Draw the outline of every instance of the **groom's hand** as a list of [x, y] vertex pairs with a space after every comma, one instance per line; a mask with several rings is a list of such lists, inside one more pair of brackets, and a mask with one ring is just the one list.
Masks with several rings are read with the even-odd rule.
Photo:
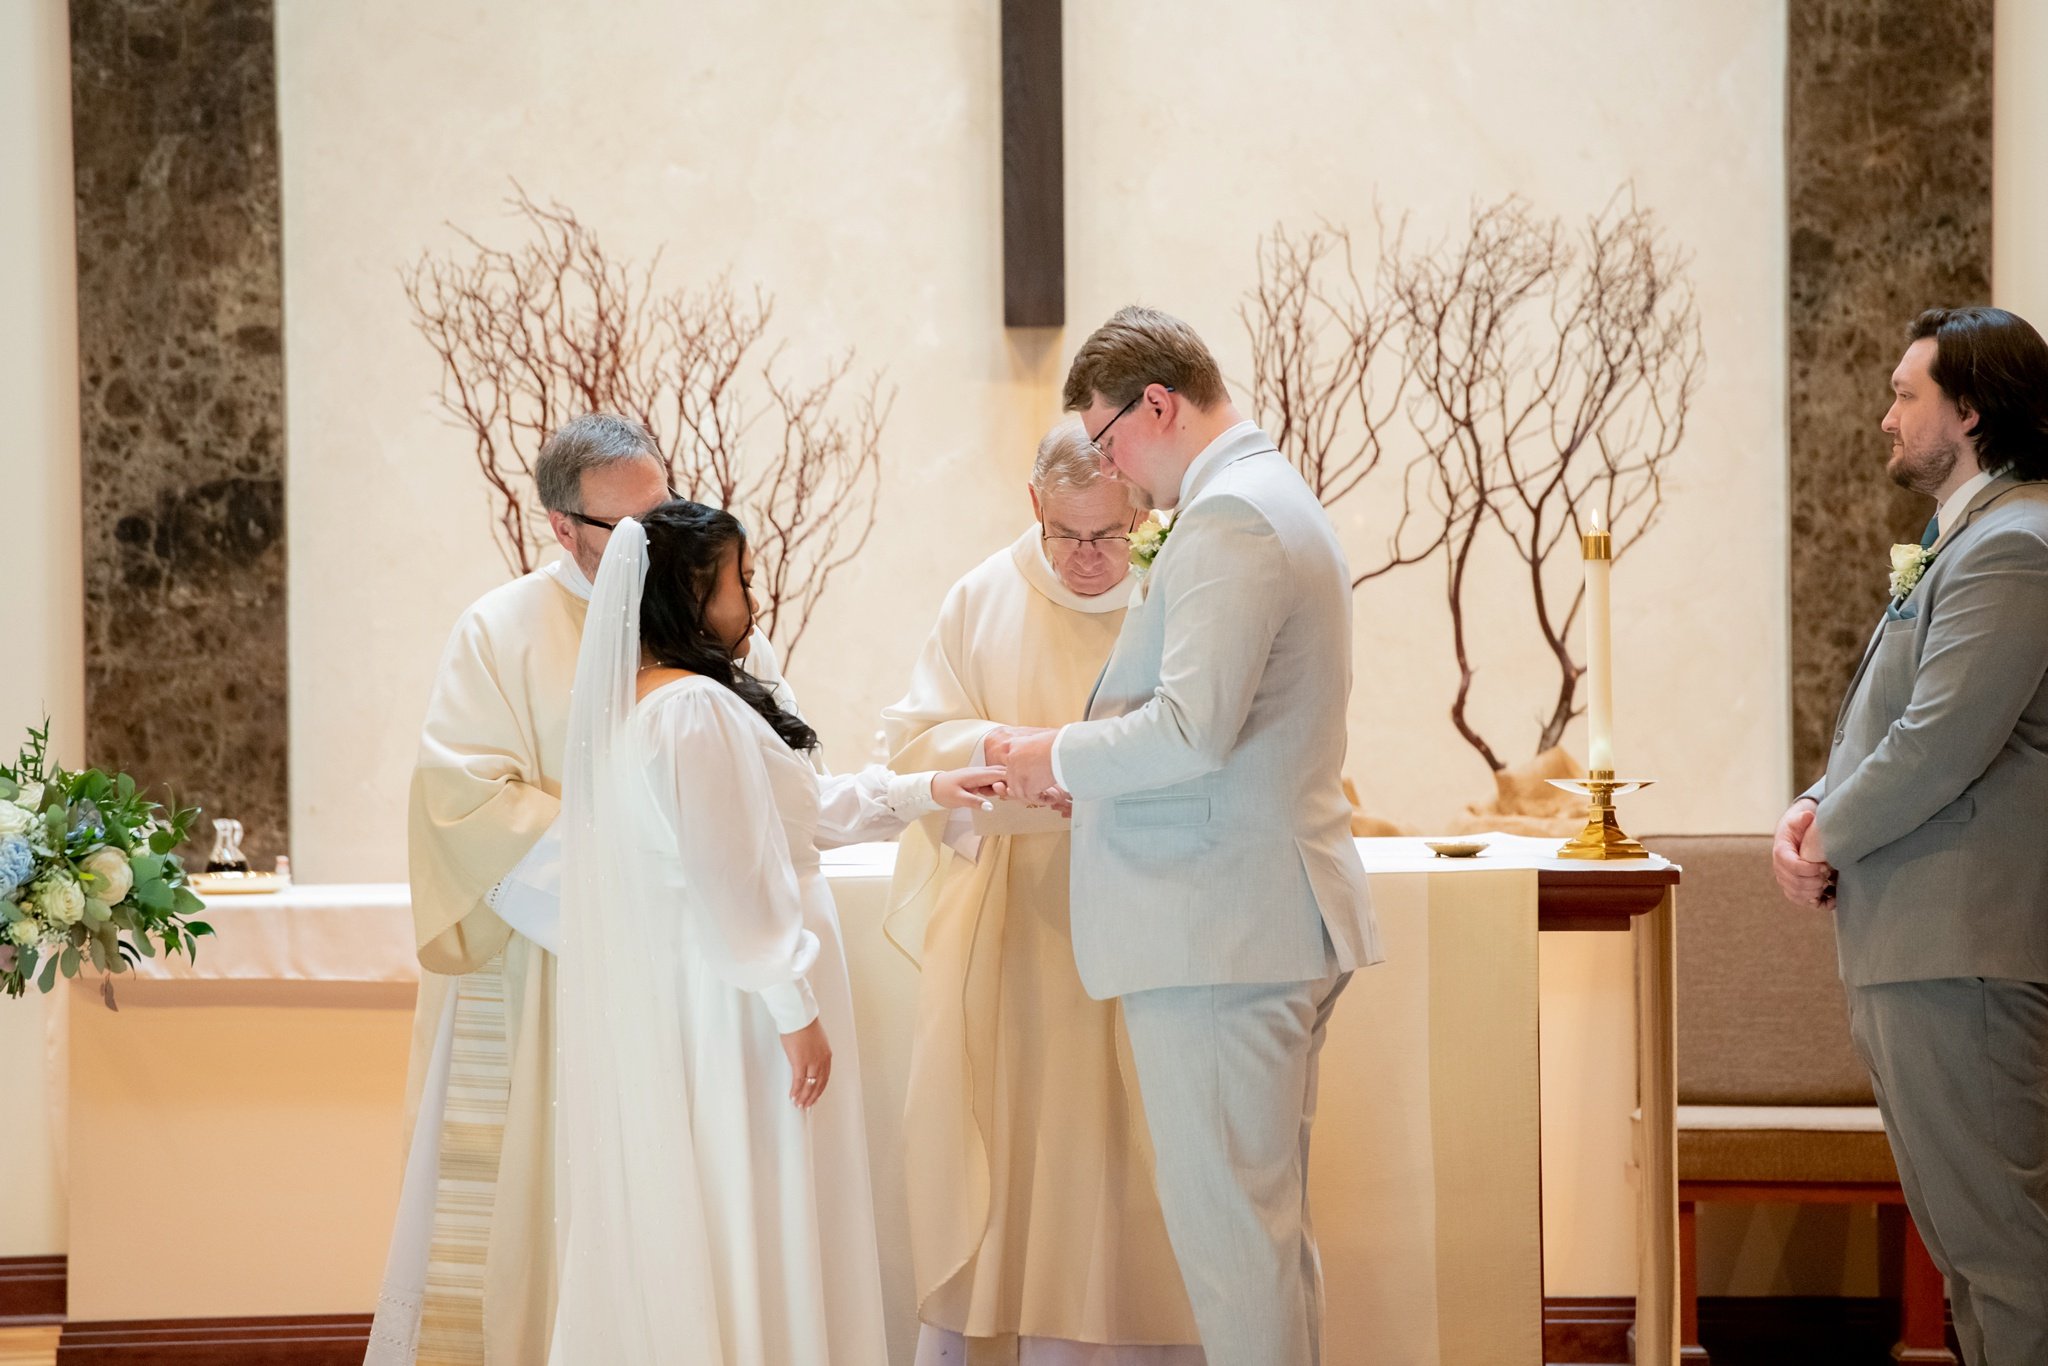
[[[1052, 746], [1058, 731], [1051, 729], [1031, 729], [1015, 728], [1008, 731], [1002, 762], [1006, 771], [1004, 785], [1006, 796], [1035, 805], [1046, 805], [1045, 793], [1056, 787], [1051, 761]], [[995, 763], [994, 753], [987, 755]]]

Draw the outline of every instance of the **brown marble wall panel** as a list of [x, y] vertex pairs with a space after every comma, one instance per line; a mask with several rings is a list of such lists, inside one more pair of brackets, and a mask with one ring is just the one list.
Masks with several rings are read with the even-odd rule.
[[127, 769], [159, 791], [247, 824], [246, 850], [260, 868], [287, 849], [287, 728], [282, 333], [278, 150], [272, 0], [71, 0], [71, 22], [80, 320], [88, 746], [96, 764]]
[[1929, 501], [1893, 487], [1882, 472], [1889, 445], [1879, 429], [1908, 321], [1925, 307], [1990, 301], [1993, 0], [1790, 0], [1787, 85], [1789, 261], [1790, 580], [1795, 786], [1804, 787], [1823, 772], [1838, 702], [1885, 601], [1889, 545], [1918, 538], [1931, 509]]

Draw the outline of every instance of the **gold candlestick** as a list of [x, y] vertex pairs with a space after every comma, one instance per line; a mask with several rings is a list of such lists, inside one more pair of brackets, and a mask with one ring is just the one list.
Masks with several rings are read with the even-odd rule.
[[1558, 857], [1566, 859], [1595, 860], [1622, 860], [1648, 858], [1649, 852], [1620, 828], [1615, 811], [1614, 797], [1639, 791], [1651, 785], [1654, 780], [1631, 779], [1618, 781], [1611, 769], [1594, 769], [1586, 779], [1548, 779], [1551, 786], [1588, 796], [1589, 800], [1587, 824], [1580, 834], [1559, 848]]

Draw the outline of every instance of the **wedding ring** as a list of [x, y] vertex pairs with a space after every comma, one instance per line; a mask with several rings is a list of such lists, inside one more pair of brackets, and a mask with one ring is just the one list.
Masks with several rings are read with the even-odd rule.
[[818, 1078], [815, 1072], [806, 1073], [805, 1080], [809, 1082], [815, 1082]]

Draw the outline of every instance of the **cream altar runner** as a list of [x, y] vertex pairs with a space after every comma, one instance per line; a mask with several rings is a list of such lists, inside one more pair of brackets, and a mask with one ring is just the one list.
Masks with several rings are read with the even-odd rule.
[[[302, 887], [279, 895], [216, 899], [207, 912], [221, 934], [203, 946], [199, 965], [146, 963], [146, 979], [123, 981], [120, 1014], [105, 1013], [92, 989], [72, 993], [72, 1172], [118, 1168], [95, 1136], [149, 1129], [157, 1159], [182, 1173], [177, 1183], [72, 1181], [70, 1284], [74, 1319], [365, 1312], [374, 1301], [398, 1186], [412, 960], [409, 906], [402, 886]], [[1542, 1301], [1537, 1038], [1538, 878], [1554, 842], [1498, 838], [1480, 860], [1436, 860], [1415, 840], [1361, 840], [1388, 960], [1357, 975], [1338, 1010], [1326, 1050], [1312, 1173], [1314, 1215], [1328, 1282], [1328, 1363], [1540, 1363]], [[869, 844], [825, 856], [845, 935], [862, 1051], [892, 1359], [909, 1361], [916, 1335], [899, 1137], [917, 971], [880, 932], [895, 846]], [[137, 1298], [168, 1258], [180, 1265], [180, 1308]], [[147, 1087], [137, 1082], [130, 1050], [152, 1057]], [[1664, 1361], [1651, 1333], [1643, 1361]]]

